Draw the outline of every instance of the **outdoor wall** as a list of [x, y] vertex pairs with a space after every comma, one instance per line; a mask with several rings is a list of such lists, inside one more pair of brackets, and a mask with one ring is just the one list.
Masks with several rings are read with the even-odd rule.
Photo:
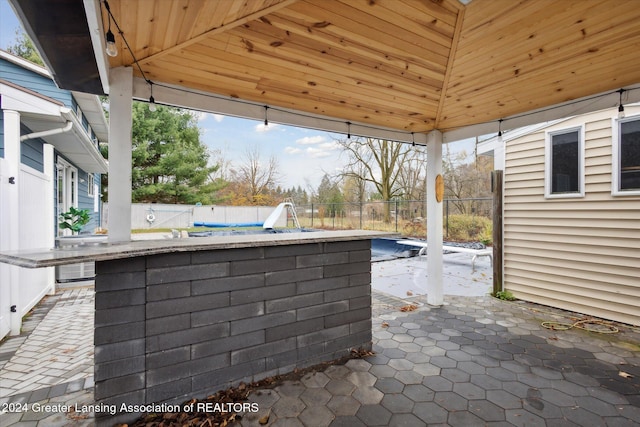
[[[640, 326], [640, 196], [613, 196], [612, 190], [612, 118], [617, 117], [617, 109], [571, 118], [510, 141], [506, 145], [506, 163], [504, 183], [504, 287], [520, 299]], [[585, 196], [570, 198], [545, 198], [545, 132], [565, 129], [584, 125], [585, 143]], [[640, 114], [640, 107], [628, 106], [627, 115]]]
[[[371, 349], [370, 240], [357, 240], [185, 252], [96, 262], [95, 371], [95, 401], [102, 404], [119, 404], [179, 403], [192, 397], [203, 397], [242, 381], [250, 381], [348, 355], [353, 348]], [[99, 418], [99, 424], [111, 425], [116, 421], [111, 417]], [[136, 419], [136, 414], [123, 414], [118, 421]]]
[[[205, 206], [145, 203], [133, 203], [132, 208], [132, 229], [175, 228], [187, 228], [192, 227], [194, 222], [210, 222], [230, 224], [264, 222], [276, 207], [272, 206], [227, 206], [209, 205]], [[103, 204], [102, 227], [108, 230], [108, 203]], [[284, 210], [275, 227], [286, 227], [286, 210]], [[149, 214], [153, 214], [153, 223], [147, 220]]]

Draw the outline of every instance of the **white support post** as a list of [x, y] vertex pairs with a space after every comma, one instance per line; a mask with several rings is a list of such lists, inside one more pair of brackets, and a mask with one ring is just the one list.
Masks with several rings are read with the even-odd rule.
[[[6, 189], [7, 213], [7, 220], [2, 229], [3, 250], [20, 250], [19, 238], [20, 222], [20, 194], [19, 190], [20, 182], [21, 149], [20, 134], [20, 112], [11, 110], [4, 110], [3, 114], [4, 124], [4, 156], [7, 166], [7, 174], [1, 178], [6, 181], [1, 184]], [[10, 335], [19, 335], [21, 327], [20, 300], [20, 268], [15, 266], [9, 266], [9, 273], [10, 299], [9, 304], [11, 308], [10, 317]]]
[[[57, 219], [54, 205], [55, 185], [56, 173], [54, 154], [54, 147], [50, 144], [43, 144], [43, 172], [47, 178], [47, 185], [48, 191], [51, 196], [46, 202], [44, 209], [46, 212], [47, 224], [46, 231], [48, 238], [47, 244], [51, 247], [55, 247], [55, 228], [54, 224]], [[48, 288], [47, 294], [52, 296], [55, 292], [55, 267], [46, 267]]]
[[427, 263], [427, 275], [428, 279], [427, 288], [427, 304], [434, 306], [439, 306], [443, 304], [443, 202], [438, 202], [436, 198], [436, 177], [442, 173], [442, 142], [443, 140], [441, 131], [434, 130], [427, 134], [427, 188], [426, 192], [427, 214], [427, 244], [428, 248]]
[[111, 70], [110, 76], [109, 142], [109, 168], [108, 172], [109, 182], [108, 242], [127, 242], [131, 240], [131, 205], [132, 183], [132, 143], [131, 139], [132, 121], [132, 101], [133, 73], [131, 67], [122, 67]]

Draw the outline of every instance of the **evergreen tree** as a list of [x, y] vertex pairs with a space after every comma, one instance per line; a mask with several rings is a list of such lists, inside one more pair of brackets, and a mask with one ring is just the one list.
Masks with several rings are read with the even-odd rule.
[[222, 187], [223, 183], [211, 180], [210, 176], [218, 167], [208, 165], [209, 155], [207, 148], [200, 140], [200, 133], [196, 119], [190, 112], [174, 108], [158, 106], [156, 112], [151, 112], [146, 104], [135, 102], [133, 106], [132, 143], [133, 170], [132, 175], [132, 202], [147, 202], [193, 204], [199, 202], [203, 204], [212, 204], [216, 199], [216, 191]]

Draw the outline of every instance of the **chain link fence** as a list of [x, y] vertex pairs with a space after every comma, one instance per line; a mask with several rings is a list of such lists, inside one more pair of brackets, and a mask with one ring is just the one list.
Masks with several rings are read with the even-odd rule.
[[[326, 229], [362, 229], [397, 232], [405, 236], [426, 237], [426, 202], [419, 200], [398, 200], [389, 202], [379, 201], [356, 203], [316, 203], [296, 206], [297, 217], [302, 227]], [[491, 235], [492, 198], [480, 198], [448, 199], [443, 200], [443, 232], [446, 239], [463, 240], [484, 240]]]

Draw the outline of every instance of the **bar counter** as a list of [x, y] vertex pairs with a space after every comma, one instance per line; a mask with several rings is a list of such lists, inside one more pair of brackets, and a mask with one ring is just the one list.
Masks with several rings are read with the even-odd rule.
[[[391, 233], [351, 230], [184, 238], [157, 240], [141, 240], [118, 244], [96, 242], [45, 250], [0, 253], [0, 261], [22, 267], [35, 268], [94, 261], [96, 265], [95, 289], [94, 374], [96, 403], [106, 405], [142, 405], [156, 403], [179, 403], [192, 398], [204, 397], [243, 381], [248, 382], [347, 356], [355, 349], [371, 350], [371, 238], [390, 237]], [[124, 413], [114, 417], [97, 413], [97, 425], [112, 425], [116, 422], [131, 422], [138, 414]]]

